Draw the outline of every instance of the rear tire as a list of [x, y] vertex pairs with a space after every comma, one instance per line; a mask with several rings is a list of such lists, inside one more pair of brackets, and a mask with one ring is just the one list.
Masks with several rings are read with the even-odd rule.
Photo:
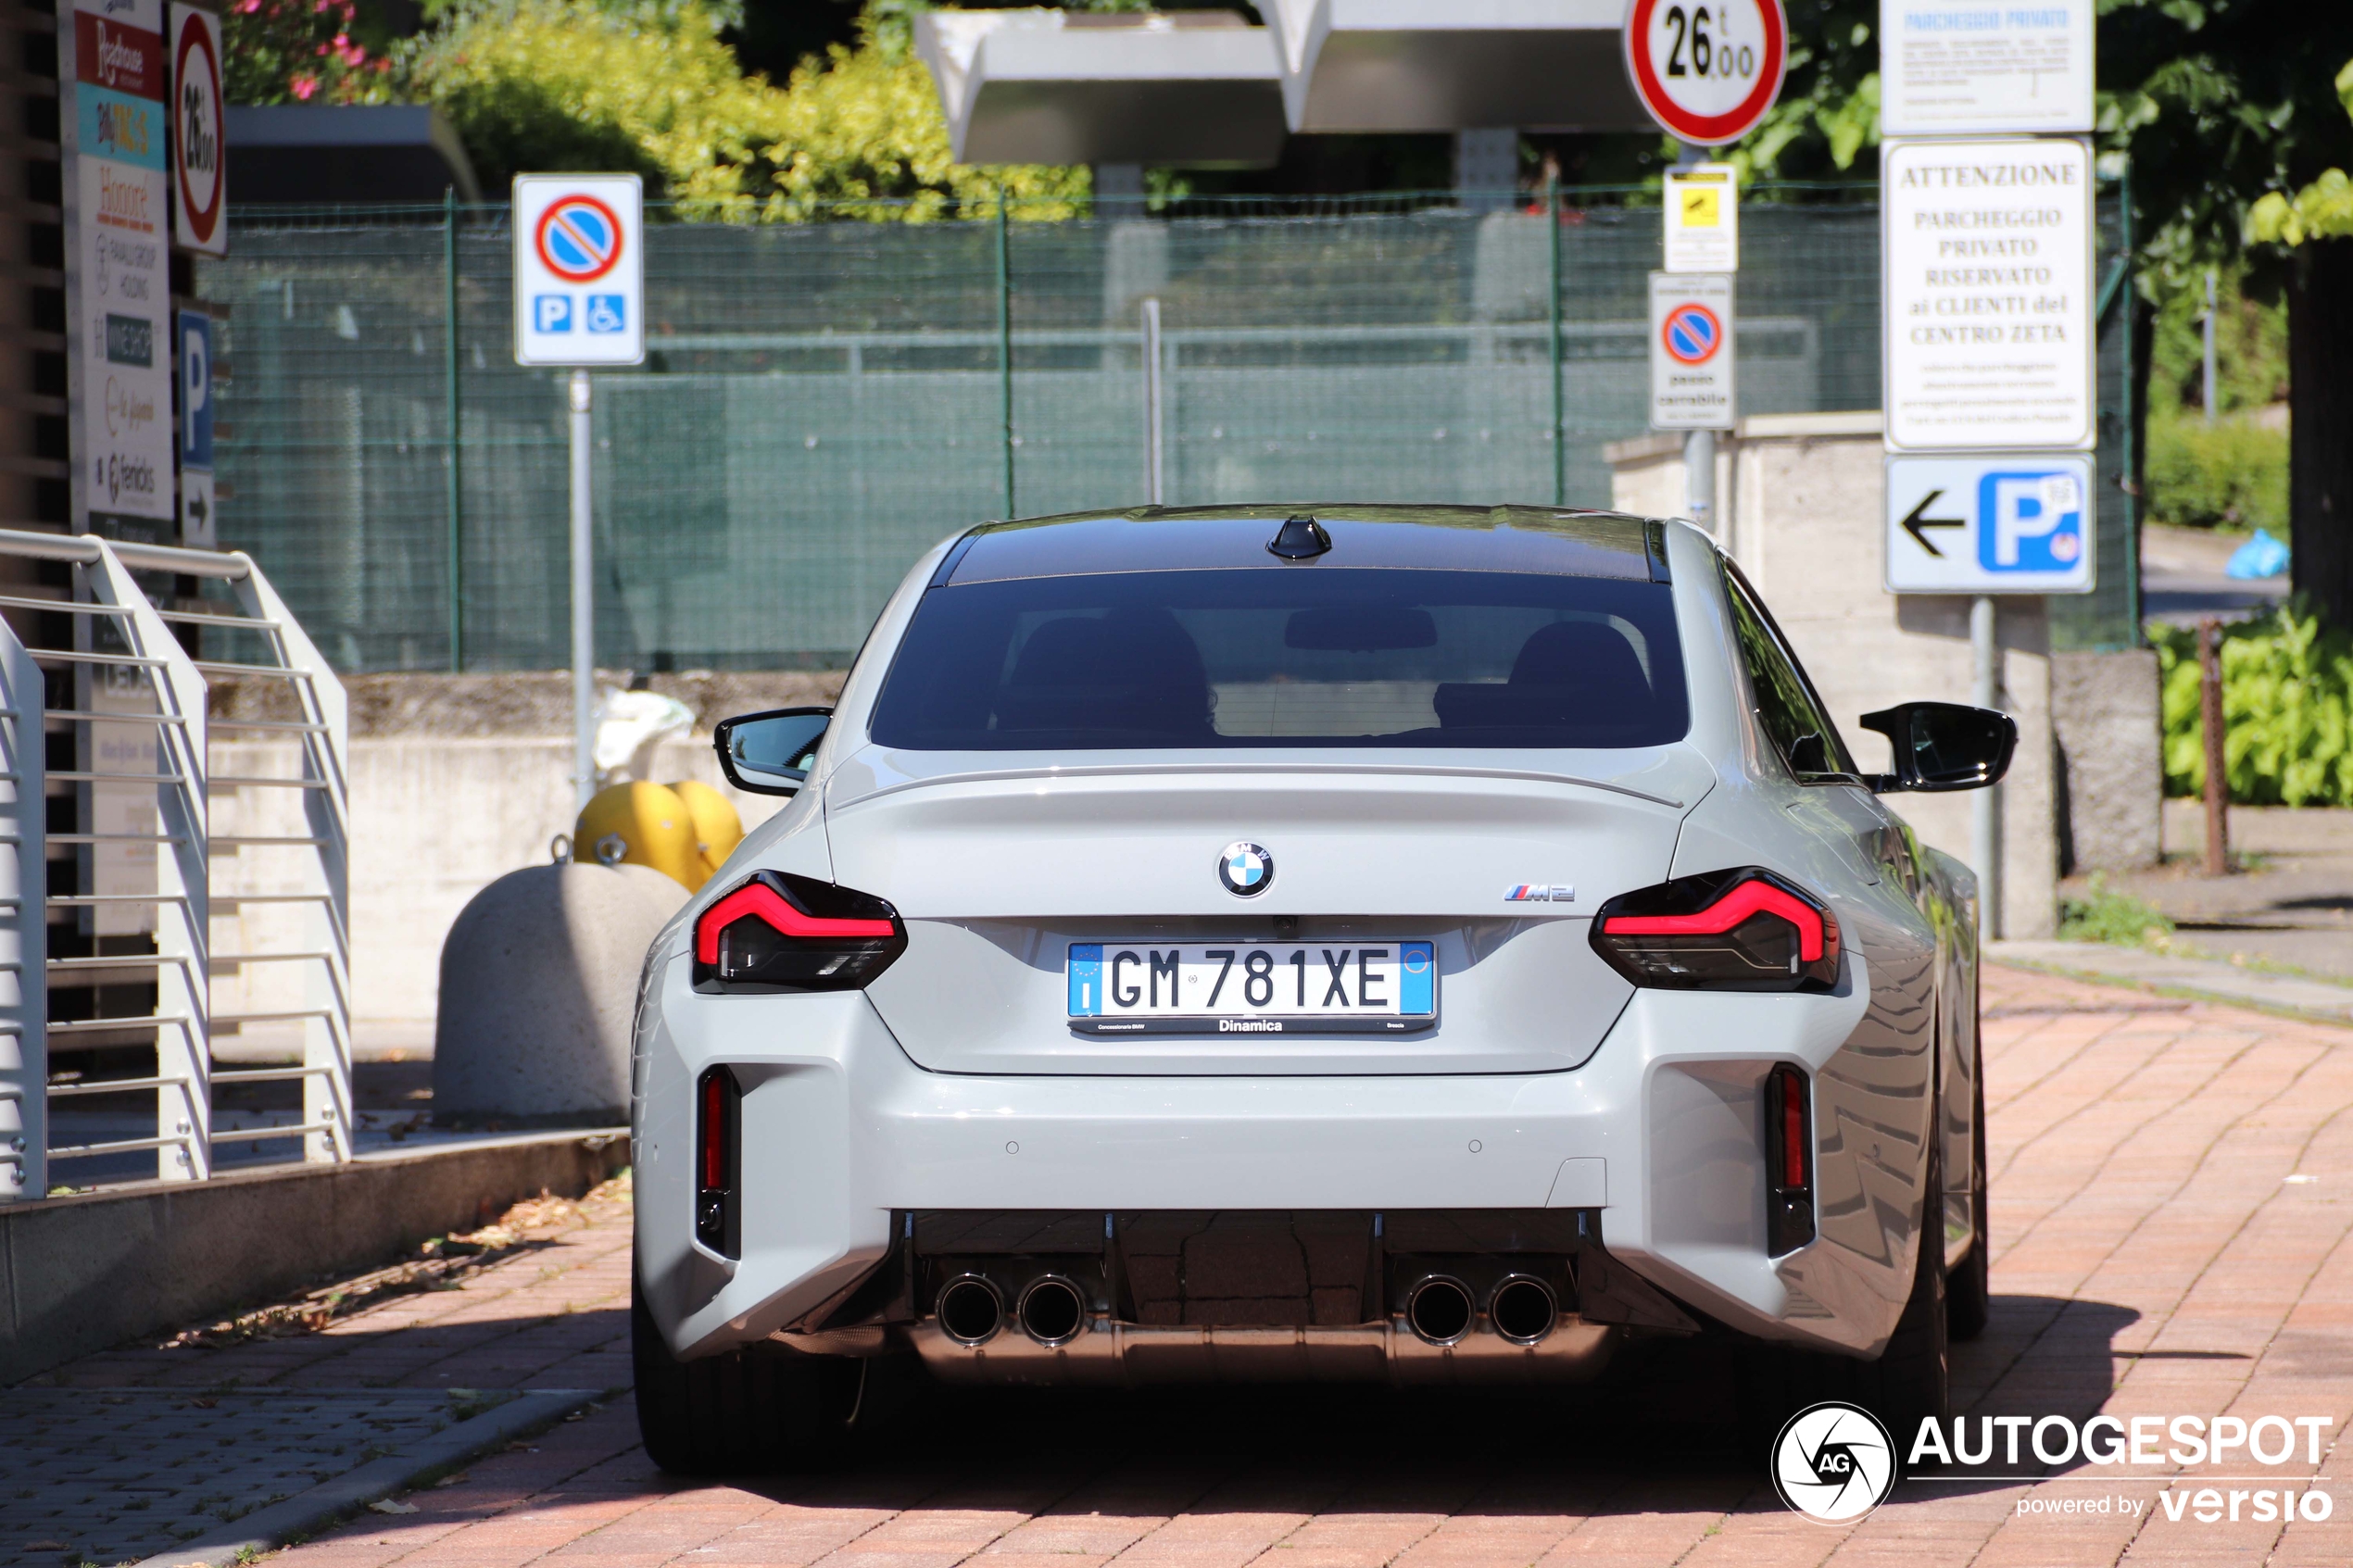
[[1980, 1050], [1976, 1060], [1970, 1188], [1973, 1234], [1970, 1249], [1963, 1262], [1947, 1275], [1947, 1336], [1954, 1341], [1971, 1341], [1982, 1333], [1990, 1318], [1990, 1224], [1987, 1203], [1989, 1189], [1982, 1054]]
[[689, 1475], [726, 1475], [816, 1467], [837, 1458], [846, 1448], [864, 1363], [845, 1358], [815, 1357], [780, 1348], [739, 1350], [690, 1361], [680, 1361], [663, 1342], [633, 1277], [631, 1321], [636, 1409], [642, 1441], [651, 1460], [664, 1471]]
[[1945, 1420], [1949, 1406], [1945, 1274], [1943, 1264], [1941, 1160], [1931, 1144], [1914, 1281], [1904, 1311], [1881, 1358], [1869, 1362], [1831, 1353], [1793, 1350], [1765, 1345], [1753, 1346], [1739, 1359], [1738, 1387], [1743, 1441], [1752, 1450], [1766, 1451], [1788, 1418], [1811, 1404], [1833, 1399], [1863, 1407], [1885, 1424], [1902, 1453], [1907, 1453], [1922, 1419]]
[[1929, 1155], [1922, 1217], [1912, 1291], [1885, 1351], [1876, 1362], [1852, 1362], [1852, 1399], [1881, 1418], [1906, 1451], [1921, 1420], [1945, 1421], [1949, 1407], [1948, 1304], [1943, 1250], [1941, 1157], [1932, 1143]]

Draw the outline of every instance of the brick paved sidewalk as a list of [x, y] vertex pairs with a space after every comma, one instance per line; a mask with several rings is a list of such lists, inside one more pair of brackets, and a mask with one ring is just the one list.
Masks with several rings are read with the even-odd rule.
[[[1184, 1390], [1128, 1396], [960, 1395], [918, 1390], [890, 1400], [840, 1471], [756, 1486], [685, 1484], [654, 1473], [638, 1449], [626, 1398], [409, 1500], [416, 1513], [369, 1517], [283, 1555], [284, 1568], [507, 1568], [547, 1558], [549, 1568], [827, 1563], [829, 1568], [1045, 1568], [1118, 1562], [1146, 1568], [1353, 1568], [1356, 1565], [1891, 1563], [2010, 1565], [2353, 1563], [2353, 1479], [2322, 1461], [2271, 1471], [2271, 1486], [2313, 1485], [2335, 1504], [2326, 1523], [2169, 1520], [2157, 1496], [2206, 1485], [2197, 1472], [2074, 1468], [2042, 1483], [1909, 1484], [1861, 1526], [1824, 1529], [1782, 1510], [1752, 1457], [1730, 1449], [1726, 1365], [1684, 1346], [1627, 1360], [1599, 1389], [1516, 1398], [1409, 1397], [1379, 1391]], [[1971, 1414], [2327, 1416], [2332, 1438], [2353, 1415], [2353, 1032], [1996, 969], [1987, 982], [1995, 1305], [1988, 1335], [1955, 1351], [1957, 1409]], [[116, 1386], [237, 1377], [298, 1386], [599, 1386], [625, 1382], [626, 1227], [612, 1207], [445, 1292], [396, 1301], [300, 1338], [214, 1350], [118, 1353], [67, 1368], [59, 1380]], [[2020, 1514], [2020, 1504], [2071, 1499], [2107, 1512]]]

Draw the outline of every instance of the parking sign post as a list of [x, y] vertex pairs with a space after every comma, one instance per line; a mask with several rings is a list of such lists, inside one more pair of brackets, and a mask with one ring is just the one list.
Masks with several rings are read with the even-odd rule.
[[567, 389], [570, 437], [570, 574], [576, 799], [584, 809], [597, 787], [593, 750], [594, 670], [593, 561], [593, 389], [588, 367], [638, 365], [644, 358], [642, 188], [636, 175], [524, 175], [513, 182], [515, 357], [522, 366], [572, 367]]

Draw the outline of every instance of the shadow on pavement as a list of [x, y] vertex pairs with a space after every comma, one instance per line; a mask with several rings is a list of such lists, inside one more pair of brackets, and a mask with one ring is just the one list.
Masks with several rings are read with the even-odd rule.
[[[903, 1363], [875, 1376], [856, 1448], [839, 1469], [813, 1479], [751, 1480], [752, 1490], [817, 1505], [1051, 1512], [1101, 1483], [1119, 1493], [1194, 1489], [1135, 1505], [1144, 1512], [1536, 1514], [1617, 1514], [1692, 1510], [1779, 1512], [1761, 1454], [1749, 1455], [1740, 1435], [1734, 1348], [1724, 1338], [1633, 1345], [1592, 1386], [1505, 1390], [1401, 1390], [1362, 1386], [1210, 1386], [1111, 1391], [947, 1388]], [[1978, 1342], [1952, 1347], [1957, 1415], [2062, 1414], [2079, 1422], [2095, 1412], [2112, 1391], [2112, 1339], [2139, 1314], [2106, 1302], [1997, 1295], [1990, 1326]], [[1961, 1480], [1933, 1485], [1939, 1495], [1998, 1485]]]

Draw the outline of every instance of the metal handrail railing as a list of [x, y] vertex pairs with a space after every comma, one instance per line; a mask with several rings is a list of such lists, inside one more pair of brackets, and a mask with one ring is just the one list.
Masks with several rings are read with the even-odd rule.
[[[342, 685], [262, 572], [246, 556], [0, 529], [0, 555], [71, 563], [82, 592], [72, 600], [0, 595], [0, 608], [74, 615], [78, 628], [114, 625], [127, 653], [96, 645], [79, 629], [72, 649], [29, 648], [0, 621], [0, 1201], [44, 1197], [49, 1162], [155, 1150], [161, 1180], [201, 1180], [210, 1175], [215, 1144], [300, 1137], [305, 1160], [347, 1160], [353, 1153], [349, 992], [347, 708]], [[47, 913], [145, 907], [156, 910], [154, 953], [46, 959]], [[139, 1078], [47, 1084], [47, 1039], [153, 1031], [157, 1071]], [[156, 1095], [156, 1136], [50, 1146], [48, 1101], [137, 1092]], [[156, 756], [145, 770], [83, 765], [44, 774], [44, 726], [49, 721], [73, 725], [115, 724], [153, 731]], [[155, 891], [46, 891], [45, 853], [52, 844], [93, 851], [155, 846]], [[157, 1001], [153, 1013], [49, 1022], [46, 977], [98, 975], [114, 970], [155, 976]], [[51, 781], [82, 790], [154, 790], [155, 832], [136, 831], [142, 821], [86, 822], [87, 832], [47, 834], [44, 797]], [[215, 1085], [297, 1081], [304, 1086], [300, 1120], [281, 1126], [214, 1130], [211, 1099]], [[211, 1043], [216, 1028], [298, 1022], [303, 1041], [300, 1065], [213, 1071]], [[283, 679], [300, 708], [300, 720], [209, 721], [207, 677]], [[214, 972], [299, 963], [308, 975], [300, 1005], [261, 1005], [215, 1012], [209, 994]], [[211, 832], [210, 796], [248, 790], [297, 791], [305, 831]], [[279, 952], [247, 939], [234, 954], [212, 952], [210, 918], [249, 905], [282, 905], [301, 910], [302, 938]], [[292, 887], [213, 897], [214, 848], [301, 851]], [[212, 730], [257, 733], [292, 746], [300, 762], [295, 776], [212, 772], [208, 749]], [[153, 699], [153, 711], [113, 711], [84, 695], [70, 707], [44, 709], [42, 665], [73, 671], [79, 692], [93, 693], [102, 670], [129, 671]], [[196, 610], [155, 603], [132, 572], [159, 572], [224, 583], [235, 605]], [[180, 643], [173, 625], [233, 629], [257, 635], [270, 662], [195, 659]]]

